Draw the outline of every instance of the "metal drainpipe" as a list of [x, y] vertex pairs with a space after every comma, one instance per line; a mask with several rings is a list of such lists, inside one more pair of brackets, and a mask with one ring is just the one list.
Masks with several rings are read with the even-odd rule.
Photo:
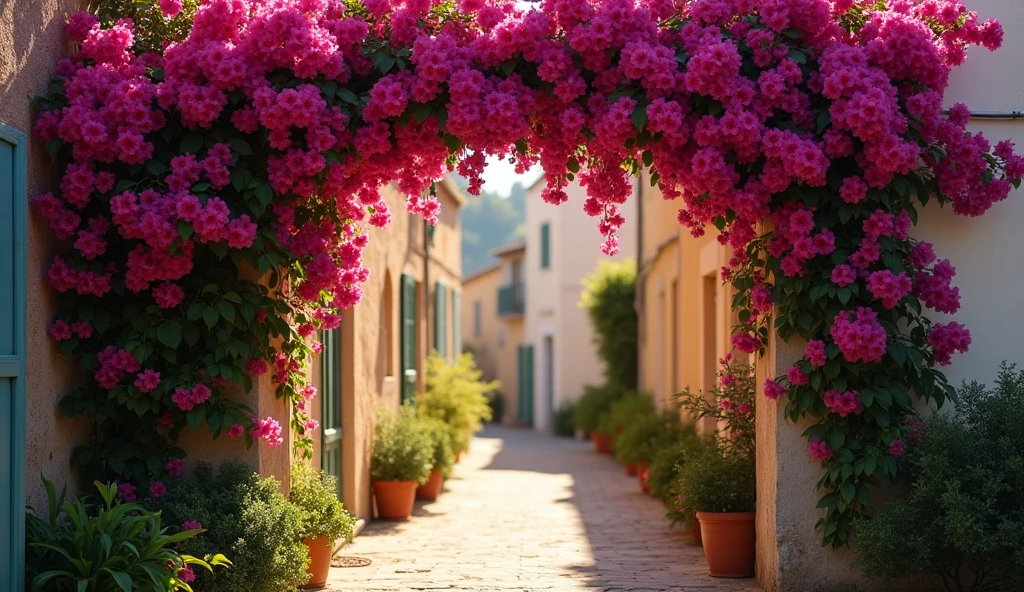
[[429, 233], [430, 227], [426, 220], [423, 220], [423, 239], [424, 261], [423, 273], [424, 283], [424, 309], [425, 329], [424, 333], [427, 341], [426, 346], [426, 351], [431, 351], [432, 344], [431, 340], [430, 297], [429, 265], [430, 259], [430, 246]]
[[[646, 325], [644, 313], [643, 251], [643, 171], [637, 176], [635, 194], [637, 201], [637, 240], [636, 253], [637, 269], [634, 302], [634, 308], [637, 315], [638, 325], [638, 354], [642, 356], [646, 340]], [[639, 373], [637, 379], [639, 383]], [[637, 388], [641, 387], [638, 383]]]

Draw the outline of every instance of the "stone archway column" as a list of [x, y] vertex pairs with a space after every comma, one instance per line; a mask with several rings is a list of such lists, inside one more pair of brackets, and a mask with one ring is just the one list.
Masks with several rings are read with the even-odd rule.
[[821, 534], [814, 525], [824, 512], [815, 508], [819, 495], [813, 490], [821, 474], [819, 464], [809, 457], [806, 440], [800, 436], [808, 424], [804, 422], [797, 425], [788, 422], [783, 415], [785, 400], [773, 401], [763, 396], [763, 384], [765, 379], [784, 375], [790, 366], [802, 357], [805, 343], [801, 341], [783, 342], [772, 332], [765, 356], [757, 361], [756, 438], [757, 470], [757, 538], [756, 577], [765, 592], [868, 592], [879, 588], [878, 583], [867, 580], [853, 565], [853, 552], [848, 548], [836, 550], [821, 547]]

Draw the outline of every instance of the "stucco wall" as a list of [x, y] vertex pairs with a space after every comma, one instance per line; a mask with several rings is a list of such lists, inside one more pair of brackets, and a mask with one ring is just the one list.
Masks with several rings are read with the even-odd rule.
[[[1024, 238], [1018, 227], [1024, 216], [1024, 195], [1018, 190], [979, 219], [955, 216], [950, 208], [926, 207], [912, 236], [934, 243], [939, 258], [948, 258], [958, 270], [953, 284], [960, 288], [961, 310], [951, 317], [969, 327], [973, 339], [969, 353], [955, 356], [953, 364], [943, 369], [953, 385], [972, 378], [991, 383], [1002, 359], [1024, 364], [1024, 348], [1019, 337], [1024, 331], [1024, 320], [1017, 309], [1024, 280], [1017, 271]], [[850, 563], [853, 555], [847, 550], [836, 552], [820, 548], [820, 534], [812, 527], [821, 514], [812, 510], [816, 499], [812, 490], [821, 470], [807, 455], [805, 441], [798, 436], [804, 427], [786, 424], [776, 403], [758, 397], [758, 577], [767, 592], [778, 590], [864, 591], [913, 589], [914, 583], [892, 588], [878, 581], [867, 581]], [[952, 73], [946, 104], [964, 102], [974, 111], [1018, 111], [1024, 109], [1024, 63], [1019, 59], [1024, 51], [1024, 4], [999, 0], [972, 0], [968, 6], [985, 18], [999, 18], [1007, 32], [1003, 48], [994, 53], [973, 47], [965, 65]], [[772, 344], [758, 379], [783, 373], [800, 354], [799, 344]], [[983, 132], [993, 142], [1009, 138], [1024, 148], [1024, 122], [984, 122], [975, 118], [969, 129]], [[930, 318], [944, 323], [946, 316], [929, 311]]]
[[[55, 310], [55, 296], [45, 284], [44, 277], [55, 250], [46, 223], [31, 214], [28, 221], [27, 268], [27, 324], [28, 330], [27, 353], [27, 436], [26, 490], [27, 502], [39, 508], [46, 501], [39, 475], [43, 474], [58, 484], [68, 480], [69, 488], [74, 489], [75, 483], [71, 472], [70, 457], [74, 444], [88, 437], [84, 421], [69, 421], [60, 417], [57, 410], [57, 400], [74, 388], [80, 376], [73, 371], [73, 366], [61, 357], [46, 332]], [[80, 3], [74, 0], [12, 0], [0, 5], [0, 122], [30, 135], [28, 163], [28, 194], [30, 198], [58, 186], [60, 170], [45, 151], [43, 143], [31, 137], [32, 116], [28, 101], [45, 90], [57, 61], [68, 54], [70, 48], [63, 34], [63, 26]]]

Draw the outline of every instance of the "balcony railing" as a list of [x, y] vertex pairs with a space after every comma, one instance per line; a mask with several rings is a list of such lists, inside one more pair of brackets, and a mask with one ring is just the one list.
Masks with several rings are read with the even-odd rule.
[[506, 316], [519, 315], [523, 314], [525, 308], [524, 287], [522, 281], [512, 284], [500, 287], [498, 291], [498, 312], [499, 316]]

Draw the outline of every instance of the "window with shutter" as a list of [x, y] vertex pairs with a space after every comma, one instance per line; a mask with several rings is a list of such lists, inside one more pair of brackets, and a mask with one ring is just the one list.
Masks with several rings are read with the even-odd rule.
[[342, 495], [342, 399], [341, 376], [341, 328], [323, 332], [322, 341], [324, 348], [321, 358], [322, 369], [321, 388], [322, 421], [321, 468], [329, 474], [337, 478], [339, 500]]
[[401, 332], [401, 402], [411, 401], [414, 397], [416, 384], [416, 281], [412, 276], [403, 274], [401, 280], [400, 328]]

